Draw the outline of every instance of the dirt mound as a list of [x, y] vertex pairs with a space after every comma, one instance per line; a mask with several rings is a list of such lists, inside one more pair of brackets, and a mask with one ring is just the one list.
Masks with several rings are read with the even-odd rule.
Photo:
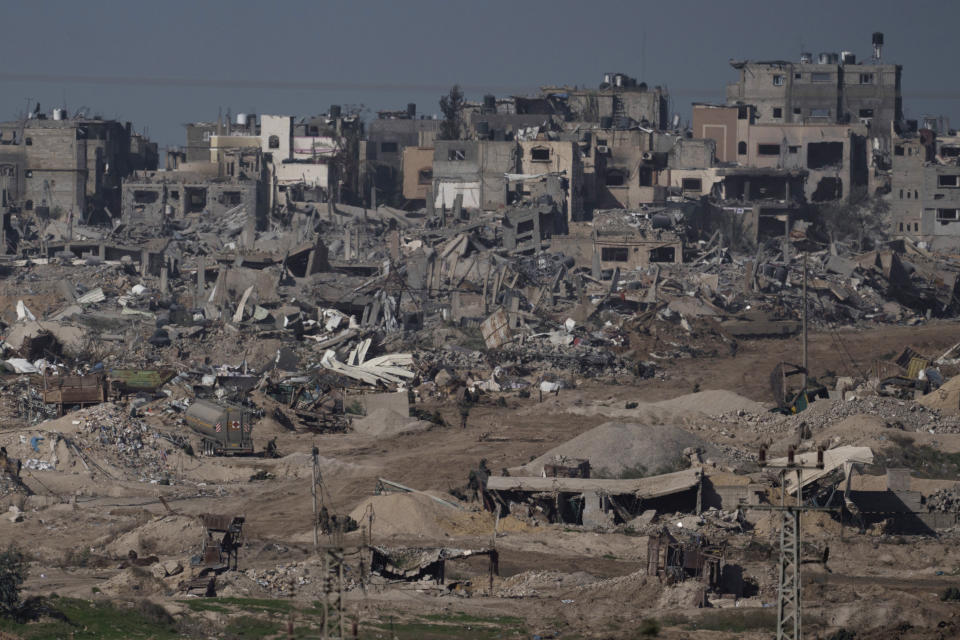
[[960, 414], [960, 376], [955, 376], [945, 383], [939, 389], [935, 390], [919, 399], [918, 403], [929, 408], [940, 410], [942, 414], [955, 415]]
[[178, 515], [170, 515], [153, 520], [120, 536], [106, 546], [108, 552], [119, 557], [126, 557], [130, 550], [135, 550], [140, 556], [177, 554], [193, 551], [198, 551], [204, 538], [205, 530], [198, 518]]
[[[877, 415], [856, 414], [838, 421], [820, 431], [812, 432], [814, 442], [825, 445], [829, 448], [848, 445], [878, 447], [891, 445], [890, 435], [899, 432], [899, 429], [891, 429], [889, 422]], [[771, 448], [771, 452], [776, 455], [784, 453], [789, 446], [796, 444], [797, 438], [796, 433], [792, 433], [780, 439], [777, 445]]]
[[[613, 419], [622, 419], [626, 421], [665, 425], [694, 424], [700, 423], [706, 418], [730, 415], [736, 416], [740, 412], [759, 415], [768, 412], [765, 406], [732, 392], [719, 390], [710, 390], [679, 396], [671, 399], [654, 402], [640, 401], [627, 403], [621, 400], [614, 403], [607, 401], [565, 407], [563, 411], [576, 415], [601, 415]], [[542, 413], [543, 408], [534, 405], [521, 409], [521, 413], [528, 414]]]
[[545, 464], [553, 463], [557, 457], [589, 459], [594, 477], [620, 477], [623, 473], [651, 475], [677, 470], [685, 448], [700, 448], [708, 458], [720, 459], [720, 451], [697, 436], [681, 428], [670, 425], [647, 425], [613, 422], [609, 422], [598, 426], [554, 448], [520, 468], [524, 474], [541, 476]]
[[140, 598], [150, 595], [163, 593], [169, 590], [167, 585], [153, 575], [148, 567], [128, 567], [109, 579], [99, 584], [98, 588], [104, 596], [113, 597], [135, 597]]
[[[437, 502], [426, 495], [402, 493], [367, 497], [349, 515], [358, 522], [366, 523], [368, 508], [372, 508], [374, 516], [372, 531], [374, 537], [407, 536], [434, 539], [456, 536], [491, 535], [494, 524], [494, 515], [485, 511], [463, 511]], [[518, 520], [509, 516], [500, 519], [498, 531], [524, 531], [529, 527]], [[442, 499], [455, 502], [451, 496]]]
[[363, 418], [353, 421], [353, 430], [358, 434], [377, 437], [388, 437], [400, 434], [425, 430], [431, 427], [430, 423], [405, 416], [390, 409], [380, 408]]
[[[278, 477], [294, 479], [308, 478], [312, 476], [312, 455], [305, 452], [296, 452], [273, 461], [272, 466], [270, 461], [264, 461], [262, 465]], [[362, 466], [344, 462], [337, 459], [319, 456], [318, 460], [321, 473], [326, 476], [344, 475], [364, 468]]]
[[765, 407], [761, 404], [732, 392], [723, 390], [709, 390], [685, 395], [671, 399], [654, 403], [657, 407], [678, 411], [698, 412], [710, 416], [714, 416], [741, 411], [758, 414], [767, 411]]

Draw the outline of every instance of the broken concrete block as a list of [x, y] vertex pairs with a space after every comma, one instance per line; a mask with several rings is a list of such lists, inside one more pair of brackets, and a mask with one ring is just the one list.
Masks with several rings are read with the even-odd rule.
[[442, 369], [434, 376], [434, 383], [437, 387], [442, 388], [447, 386], [454, 380], [454, 376], [446, 369]]

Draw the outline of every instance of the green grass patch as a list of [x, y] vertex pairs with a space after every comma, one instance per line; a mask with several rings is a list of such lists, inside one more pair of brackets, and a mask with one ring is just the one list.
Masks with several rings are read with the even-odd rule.
[[777, 617], [775, 608], [765, 609], [742, 610], [736, 609], [723, 609], [705, 613], [690, 620], [689, 627], [693, 629], [731, 632], [738, 633], [757, 630], [775, 630]]
[[205, 612], [209, 611], [219, 613], [229, 613], [233, 610], [217, 603], [215, 599], [196, 599], [194, 600], [181, 600], [180, 603], [186, 605], [192, 612]]
[[[420, 616], [415, 620], [408, 620], [389, 622], [365, 623], [361, 627], [378, 632], [392, 633], [400, 640], [443, 640], [455, 638], [462, 638], [466, 640], [492, 640], [522, 637], [527, 637], [523, 619], [510, 616], [482, 617], [456, 612], [440, 614], [431, 614]], [[361, 638], [372, 637], [368, 634], [361, 633]]]
[[19, 624], [0, 618], [0, 629], [16, 634], [25, 640], [61, 640], [65, 638], [115, 640], [134, 639], [171, 640], [182, 637], [172, 619], [157, 610], [155, 606], [119, 607], [107, 602], [93, 602], [84, 600], [64, 598], [50, 598], [49, 607], [66, 617], [66, 621], [43, 618], [37, 622]]
[[256, 610], [281, 613], [288, 613], [295, 610], [293, 603], [287, 600], [226, 597], [220, 598], [186, 599], [178, 601], [194, 611], [212, 611], [226, 613], [239, 609], [246, 610]]
[[[398, 640], [448, 640], [452, 639], [475, 640], [496, 640], [510, 638], [525, 637], [521, 628], [514, 627], [506, 628], [494, 628], [483, 626], [462, 625], [415, 622], [404, 623], [365, 625], [368, 628], [374, 628], [381, 632], [393, 633]], [[361, 633], [361, 638], [371, 637], [370, 635]]]
[[517, 617], [507, 616], [503, 616], [488, 618], [475, 616], [463, 613], [451, 613], [447, 614], [430, 614], [421, 616], [424, 620], [450, 623], [453, 624], [462, 624], [466, 623], [496, 625], [519, 625], [523, 624], [523, 619]]
[[244, 616], [230, 621], [230, 622], [224, 630], [227, 638], [239, 640], [253, 640], [275, 635], [285, 628], [285, 624], [251, 616]]

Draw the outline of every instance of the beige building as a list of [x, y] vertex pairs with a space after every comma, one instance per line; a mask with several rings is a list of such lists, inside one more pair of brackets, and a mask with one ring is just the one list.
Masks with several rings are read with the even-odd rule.
[[[602, 270], [610, 270], [618, 268], [623, 271], [646, 267], [652, 263], [683, 263], [683, 241], [672, 228], [654, 228], [650, 214], [620, 210], [597, 212], [592, 223], [571, 223], [568, 235], [554, 236], [551, 240], [551, 249], [572, 257], [579, 266], [592, 268], [598, 266]], [[664, 213], [665, 220], [670, 218]]]
[[565, 214], [568, 222], [584, 219], [584, 165], [579, 145], [571, 141], [528, 140], [519, 142], [519, 162], [518, 173], [525, 177], [519, 180], [520, 196], [536, 199], [538, 195], [547, 194], [550, 182], [545, 178], [549, 175], [558, 176], [565, 202]]
[[[821, 202], [848, 198], [853, 188], [866, 188], [869, 180], [868, 131], [864, 124], [769, 123], [752, 121], [752, 108], [747, 105], [725, 107], [699, 104], [693, 107], [693, 120], [694, 135], [711, 138], [717, 143], [717, 158], [726, 163], [749, 167], [809, 171], [804, 190], [804, 198], [809, 202]], [[670, 181], [676, 187], [677, 179]]]
[[410, 146], [403, 148], [402, 157], [403, 185], [403, 196], [405, 200], [420, 201], [426, 201], [430, 192], [433, 180], [433, 169], [434, 147], [416, 147]]
[[[595, 181], [594, 206], [599, 209], [616, 208], [636, 208], [644, 204], [664, 202], [666, 195], [668, 152], [654, 150], [654, 132], [640, 129], [593, 129], [589, 154]], [[589, 172], [585, 172], [585, 179], [590, 180]]]

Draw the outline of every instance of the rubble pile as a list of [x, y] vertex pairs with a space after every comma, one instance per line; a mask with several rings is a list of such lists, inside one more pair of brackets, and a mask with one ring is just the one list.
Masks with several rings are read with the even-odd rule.
[[290, 597], [304, 590], [315, 580], [319, 581], [323, 576], [316, 563], [306, 562], [293, 562], [284, 564], [278, 564], [273, 568], [260, 570], [254, 569], [249, 569], [243, 572], [247, 577], [273, 596], [278, 597]]
[[721, 424], [734, 424], [746, 427], [759, 434], [780, 434], [795, 433], [801, 425], [807, 426], [815, 434], [850, 417], [861, 415], [871, 415], [883, 419], [890, 428], [910, 432], [925, 432], [943, 434], [960, 434], [960, 417], [942, 415], [940, 411], [928, 408], [916, 402], [878, 396], [872, 396], [844, 401], [819, 401], [809, 409], [799, 414], [786, 416], [773, 413], [758, 414], [742, 411], [720, 415], [716, 420]]
[[938, 489], [926, 498], [926, 507], [929, 512], [960, 513], [960, 493], [955, 489]]
[[[48, 460], [28, 459], [25, 466], [33, 464], [36, 469], [58, 469], [67, 464], [100, 472], [113, 479], [134, 479], [141, 482], [170, 484], [172, 480], [170, 471], [172, 464], [168, 459], [167, 451], [173, 450], [175, 446], [173, 442], [143, 420], [131, 418], [125, 414], [122, 408], [112, 403], [105, 403], [70, 415], [75, 430], [71, 433], [48, 433], [60, 453]], [[65, 447], [60, 447], [57, 442], [63, 440]], [[70, 460], [74, 455], [81, 461]]]

